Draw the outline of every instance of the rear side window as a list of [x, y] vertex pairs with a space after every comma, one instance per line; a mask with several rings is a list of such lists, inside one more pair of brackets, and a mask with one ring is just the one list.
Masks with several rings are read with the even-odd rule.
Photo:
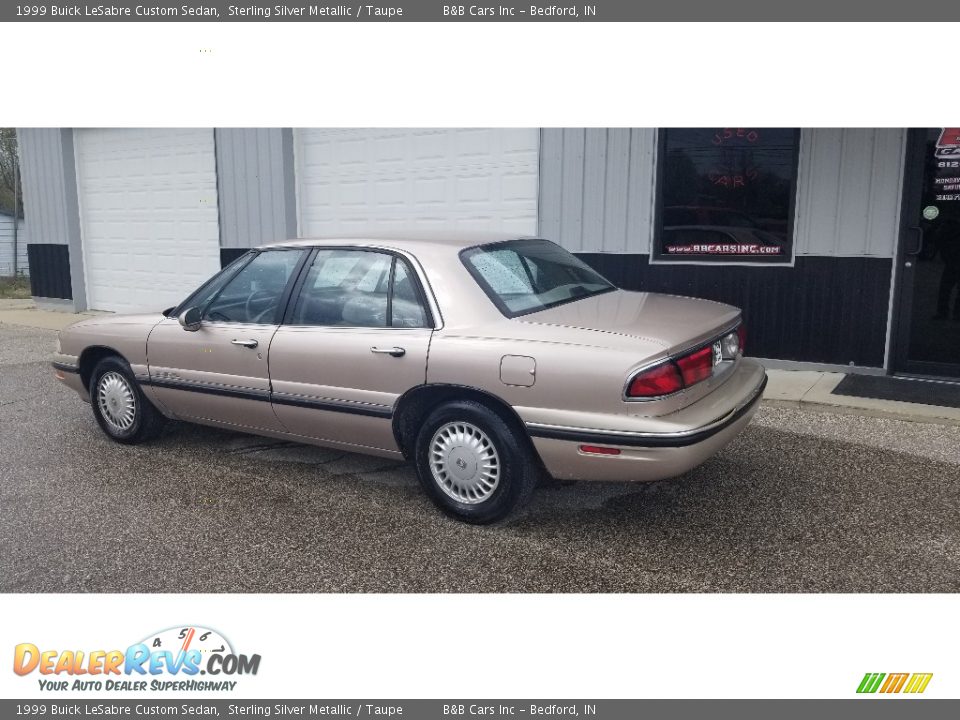
[[332, 249], [318, 252], [305, 278], [290, 319], [291, 324], [337, 327], [370, 327], [377, 328], [396, 327], [419, 328], [428, 326], [427, 316], [419, 289], [405, 261], [387, 253], [366, 250]]
[[502, 313], [508, 317], [514, 317], [545, 309], [616, 289], [611, 283], [567, 251], [553, 243], [543, 240], [518, 240], [470, 248], [461, 253], [462, 260], [470, 273]]
[[419, 291], [419, 287], [412, 275], [405, 261], [396, 259], [394, 274], [392, 303], [391, 304], [391, 327], [420, 328], [428, 326], [426, 311]]

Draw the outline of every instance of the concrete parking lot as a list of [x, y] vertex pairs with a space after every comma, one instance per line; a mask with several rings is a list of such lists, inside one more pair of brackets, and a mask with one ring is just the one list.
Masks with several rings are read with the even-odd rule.
[[502, 525], [483, 528], [459, 524], [439, 514], [420, 491], [412, 469], [400, 463], [174, 423], [160, 440], [130, 448], [109, 442], [95, 425], [88, 406], [54, 380], [47, 361], [56, 339], [53, 331], [0, 324], [0, 592], [894, 592], [957, 592], [960, 588], [960, 427], [764, 407], [745, 433], [711, 462], [677, 480], [646, 485], [578, 484], [540, 487], [526, 513]]

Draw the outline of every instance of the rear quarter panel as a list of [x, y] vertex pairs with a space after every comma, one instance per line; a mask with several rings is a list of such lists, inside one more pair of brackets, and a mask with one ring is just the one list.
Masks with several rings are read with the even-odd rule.
[[[693, 421], [707, 423], [715, 419], [710, 413], [722, 414], [724, 406], [735, 403], [738, 398], [725, 399], [722, 392], [708, 402], [706, 398], [722, 388], [734, 374], [741, 359], [725, 367], [713, 377], [677, 394], [659, 400], [628, 402], [622, 398], [626, 382], [637, 369], [668, 355], [668, 350], [660, 343], [635, 339], [602, 345], [550, 339], [551, 328], [529, 326], [516, 333], [516, 321], [507, 321], [467, 332], [446, 330], [435, 333], [430, 352], [427, 383], [444, 383], [477, 388], [498, 397], [513, 407], [523, 421], [571, 427], [669, 432], [677, 429], [676, 419], [682, 416], [685, 424]], [[536, 365], [534, 383], [529, 386], [507, 384], [501, 377], [501, 361], [510, 354], [534, 358]], [[706, 412], [702, 419], [697, 412], [678, 412], [696, 404]], [[581, 331], [589, 336], [601, 334]]]

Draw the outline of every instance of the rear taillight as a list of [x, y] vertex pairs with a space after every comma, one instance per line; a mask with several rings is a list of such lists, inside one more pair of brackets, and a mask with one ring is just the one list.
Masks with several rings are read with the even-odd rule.
[[639, 373], [633, 378], [628, 387], [627, 392], [627, 397], [642, 398], [656, 397], [680, 391], [684, 388], [683, 380], [677, 367], [671, 360]]
[[736, 331], [739, 341], [739, 350], [742, 355], [745, 350], [745, 345], [746, 333], [745, 326], [742, 322], [737, 328]]
[[700, 348], [682, 356], [665, 361], [634, 376], [627, 387], [626, 398], [653, 398], [672, 394], [707, 379], [713, 375], [714, 369], [718, 364], [727, 361], [735, 361], [743, 352], [745, 337], [745, 329], [742, 323], [733, 330], [711, 344]]
[[707, 379], [712, 374], [713, 366], [713, 358], [714, 352], [712, 346], [708, 346], [687, 355], [677, 359], [676, 362], [680, 370], [685, 387]]

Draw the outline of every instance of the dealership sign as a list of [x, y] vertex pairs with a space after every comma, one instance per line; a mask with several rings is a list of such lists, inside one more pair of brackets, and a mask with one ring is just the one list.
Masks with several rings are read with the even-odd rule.
[[935, 190], [935, 201], [940, 202], [947, 202], [960, 201], [960, 128], [943, 128], [936, 143], [934, 154], [937, 171], [934, 178]]

